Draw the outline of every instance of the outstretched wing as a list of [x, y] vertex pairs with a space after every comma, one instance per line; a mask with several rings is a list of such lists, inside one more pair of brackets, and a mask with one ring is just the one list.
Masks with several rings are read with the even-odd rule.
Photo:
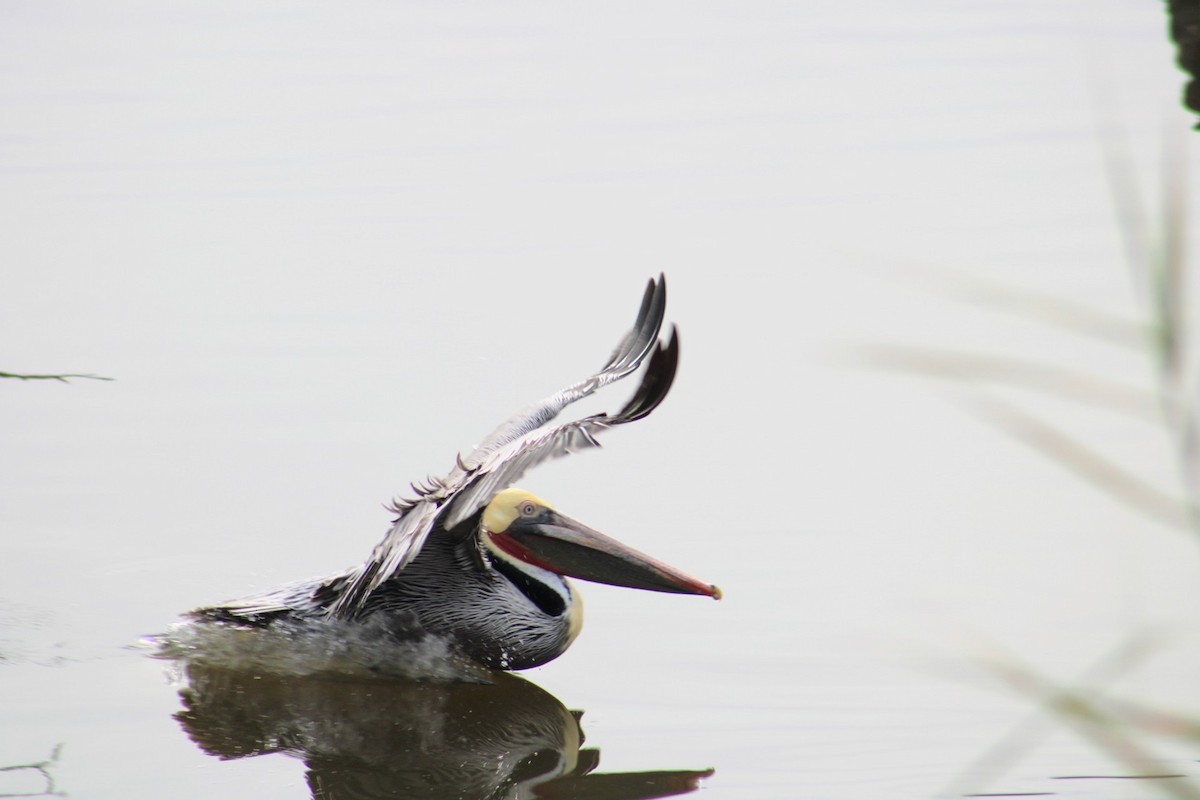
[[325, 588], [336, 597], [325, 612], [330, 617], [352, 617], [376, 588], [399, 572], [415, 558], [446, 508], [451, 512], [441, 526], [448, 530], [471, 515], [535, 464], [597, 443], [594, 436], [601, 429], [644, 417], [662, 400], [673, 379], [678, 351], [677, 337], [656, 351], [644, 381], [629, 403], [616, 416], [595, 415], [553, 428], [544, 429], [566, 406], [637, 370], [654, 347], [663, 322], [666, 298], [665, 276], [649, 281], [633, 328], [623, 338], [600, 371], [525, 409], [492, 432], [465, 460], [460, 455], [450, 475], [413, 487], [418, 497], [395, 504], [400, 515], [366, 562], [327, 583]]
[[672, 327], [671, 336], [665, 344], [659, 341], [638, 390], [620, 411], [612, 416], [600, 413], [552, 427], [533, 430], [490, 453], [473, 474], [469, 483], [450, 500], [448, 513], [445, 518], [446, 527], [453, 527], [484, 507], [496, 494], [514, 483], [528, 470], [546, 461], [588, 448], [601, 446], [595, 435], [610, 427], [635, 421], [648, 415], [661, 403], [672, 385], [678, 362], [679, 347], [677, 331]]
[[627, 376], [638, 368], [658, 337], [664, 317], [666, 301], [665, 278], [661, 273], [657, 280], [652, 279], [648, 282], [634, 326], [622, 339], [604, 366], [595, 374], [564, 389], [525, 409], [499, 426], [463, 460], [462, 466], [468, 469], [477, 468], [485, 463], [492, 455], [512, 442], [541, 427], [553, 419], [568, 405], [591, 394], [600, 388]]

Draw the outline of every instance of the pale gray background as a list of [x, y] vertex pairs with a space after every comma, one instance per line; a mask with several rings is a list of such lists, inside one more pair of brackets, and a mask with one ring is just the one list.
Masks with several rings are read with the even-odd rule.
[[[300, 762], [278, 756], [224, 764], [199, 753], [169, 717], [179, 703], [159, 664], [123, 648], [194, 606], [340, 568], [365, 556], [388, 524], [381, 504], [423, 475], [439, 472], [508, 413], [598, 366], [632, 318], [646, 277], [665, 270], [684, 355], [673, 395], [650, 420], [607, 437], [605, 449], [542, 468], [524, 484], [593, 526], [723, 586], [723, 604], [585, 585], [588, 625], [569, 654], [527, 676], [578, 709], [609, 770], [716, 767], [706, 797], [919, 797], [935, 793], [1031, 710], [1026, 698], [992, 688], [970, 656], [994, 642], [1066, 680], [1138, 630], [1173, 630], [1157, 656], [1125, 680], [1175, 707], [1194, 703], [1195, 647], [1185, 634], [1200, 604], [1196, 541], [1139, 517], [975, 417], [950, 387], [854, 366], [846, 349], [864, 341], [954, 348], [1078, 368], [1149, 389], [1150, 359], [929, 291], [930, 272], [987, 278], [1134, 318], [1138, 313], [1105, 180], [1102, 140], [1123, 130], [1154, 219], [1160, 151], [1188, 127], [1161, 4], [1144, 2], [956, 3], [910, 3], [105, 3], [0, 3], [0, 370], [103, 373], [117, 382], [0, 383], [0, 654], [0, 763], [36, 760], [64, 742], [59, 787], [78, 797], [304, 797]], [[1020, 393], [1013, 396], [1168, 490], [1174, 487], [1169, 447], [1153, 425]], [[1005, 788], [1032, 790], [1045, 775], [1095, 767], [1095, 752], [1065, 735], [1026, 758]]]

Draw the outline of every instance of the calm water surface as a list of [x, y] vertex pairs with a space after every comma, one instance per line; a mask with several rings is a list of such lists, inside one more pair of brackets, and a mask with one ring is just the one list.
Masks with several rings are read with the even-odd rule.
[[[1195, 536], [1144, 517], [987, 422], [976, 391], [861, 367], [847, 353], [864, 344], [944, 350], [1085, 371], [1127, 389], [1122, 413], [1019, 387], [1001, 395], [1167, 492], [1177, 484], [1171, 445], [1154, 422], [1153, 367], [1138, 337], [1101, 340], [1037, 318], [1031, 298], [1065, 299], [1121, 321], [1139, 316], [1106, 183], [1103, 141], [1120, 131], [1150, 220], [1158, 219], [1159, 151], [1188, 125], [1159, 4], [1105, 3], [728, 4], [282, 4], [8, 3], [0, 9], [0, 161], [3, 371], [99, 373], [115, 382], [0, 382], [0, 767], [0, 796], [57, 792], [87, 798], [652, 797], [700, 789], [711, 798], [875, 798], [1027, 793], [1085, 797], [1199, 796], [1200, 745], [1174, 717], [1198, 713], [1200, 567]], [[382, 506], [412, 480], [439, 473], [508, 414], [598, 366], [630, 319], [646, 277], [665, 270], [684, 354], [674, 392], [653, 418], [607, 437], [604, 450], [548, 465], [523, 482], [566, 513], [723, 587], [723, 603], [584, 585], [588, 620], [580, 640], [557, 662], [489, 686], [296, 677], [151, 660], [136, 644], [189, 609], [359, 562], [389, 524]], [[1136, 735], [1134, 752], [1040, 707], [1056, 686], [1097, 687], [1145, 712], [1159, 735]], [[618, 388], [587, 408], [622, 402]]]

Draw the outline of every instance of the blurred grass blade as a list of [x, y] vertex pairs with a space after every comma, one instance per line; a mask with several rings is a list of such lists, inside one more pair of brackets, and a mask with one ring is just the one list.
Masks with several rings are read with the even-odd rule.
[[[1053, 704], [1048, 700], [1020, 721], [1006, 734], [971, 761], [938, 795], [949, 797], [966, 795], [992, 785], [1055, 730], [1053, 711]], [[1130, 671], [1151, 652], [1152, 638], [1146, 635], [1138, 635], [1119, 645], [1088, 668], [1075, 682], [1077, 691], [1088, 686], [1094, 690]], [[1024, 678], [1019, 687], [1028, 690], [1032, 671], [1013, 656], [992, 643], [988, 648], [993, 653], [978, 660], [989, 672], [1002, 678], [1012, 687], [1014, 677]], [[1046, 682], [1037, 681], [1043, 688]]]
[[1178, 388], [1182, 381], [1187, 355], [1184, 349], [1187, 341], [1186, 222], [1186, 182], [1187, 176], [1186, 149], [1176, 137], [1173, 146], [1164, 148], [1164, 158], [1161, 171], [1163, 189], [1162, 228], [1156, 252], [1161, 325], [1166, 329], [1164, 370]]
[[[1101, 136], [1101, 156], [1127, 265], [1134, 285], [1140, 292], [1152, 285], [1147, 271], [1152, 263], [1148, 220], [1143, 205], [1139, 200], [1141, 192], [1135, 177], [1132, 154], [1125, 135], [1115, 122], [1109, 122]], [[1098, 107], [1106, 107], [1105, 102]]]
[[1159, 423], [1158, 409], [1153, 395], [1141, 389], [1087, 373], [1015, 359], [945, 349], [875, 344], [856, 345], [847, 351], [853, 358], [872, 367], [898, 370], [927, 377], [966, 381], [991, 382], [1040, 391], [1057, 397], [1111, 410], [1150, 422]]
[[972, 406], [982, 417], [1107, 494], [1111, 498], [1156, 521], [1175, 528], [1191, 529], [1183, 501], [1160, 491], [1053, 427], [1011, 404], [992, 397], [978, 396]]
[[1153, 332], [1150, 327], [1140, 322], [1056, 295], [1036, 291], [950, 269], [909, 265], [905, 269], [913, 274], [921, 288], [932, 291], [957, 301], [1007, 314], [1110, 345], [1140, 350]]
[[106, 381], [113, 381], [113, 378], [89, 374], [24, 374], [0, 372], [0, 379], [4, 378], [15, 379], [24, 381], [35, 380], [53, 380], [63, 382], [69, 382], [70, 379], [86, 379]]

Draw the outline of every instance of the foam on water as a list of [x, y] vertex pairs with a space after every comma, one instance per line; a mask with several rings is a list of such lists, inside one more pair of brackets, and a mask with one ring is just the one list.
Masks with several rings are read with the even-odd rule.
[[400, 642], [389, 636], [381, 625], [369, 621], [351, 624], [316, 621], [290, 625], [276, 625], [266, 628], [251, 628], [223, 623], [190, 621], [176, 624], [164, 634], [144, 638], [143, 643], [153, 650], [154, 657], [229, 669], [298, 676], [321, 675], [355, 677], [396, 677], [420, 680], [462, 682], [488, 682], [490, 672], [456, 654], [445, 639], [433, 636], [410, 642]]

